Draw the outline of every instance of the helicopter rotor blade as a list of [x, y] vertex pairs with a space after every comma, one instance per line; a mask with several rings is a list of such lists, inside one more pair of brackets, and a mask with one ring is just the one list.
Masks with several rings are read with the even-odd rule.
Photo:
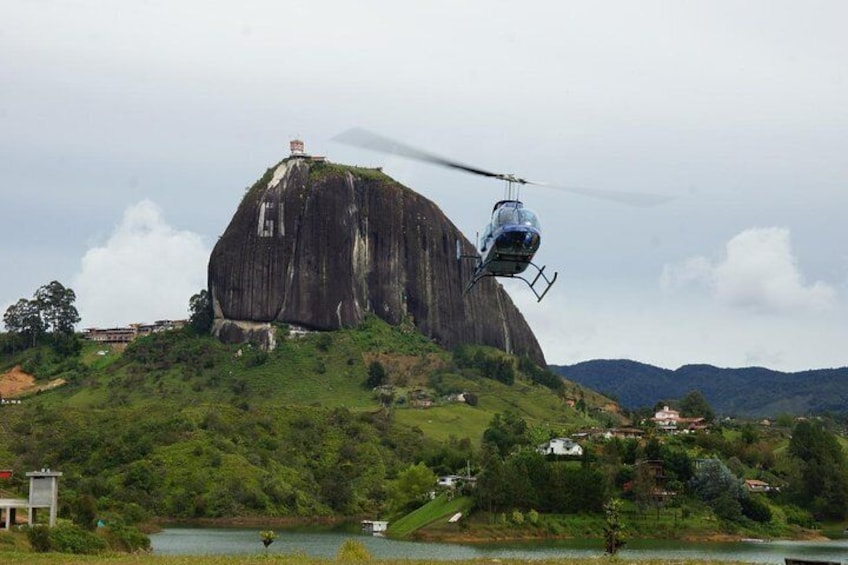
[[352, 128], [335, 136], [332, 140], [350, 145], [430, 163], [487, 177], [508, 180], [522, 184], [527, 182], [523, 179], [489, 171], [468, 165], [425, 151], [379, 135], [360, 128]]
[[658, 205], [673, 200], [673, 196], [651, 193], [619, 191], [600, 189], [585, 188], [569, 186], [561, 186], [539, 181], [526, 180], [526, 184], [544, 187], [567, 192], [593, 198], [617, 202], [633, 206], [644, 207]]
[[608, 200], [635, 206], [650, 206], [659, 204], [674, 199], [670, 196], [647, 193], [635, 193], [619, 191], [562, 186], [551, 184], [546, 182], [529, 180], [510, 174], [496, 173], [461, 163], [405, 144], [379, 135], [361, 128], [352, 128], [335, 136], [332, 140], [338, 142], [380, 152], [387, 153], [487, 177], [500, 179], [511, 183], [537, 185], [597, 199]]

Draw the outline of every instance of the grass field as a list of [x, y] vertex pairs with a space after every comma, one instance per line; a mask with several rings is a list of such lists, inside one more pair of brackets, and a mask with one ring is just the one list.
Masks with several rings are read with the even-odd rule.
[[[60, 554], [0, 553], [0, 561], [6, 565], [24, 564], [29, 565], [244, 565], [266, 564], [271, 565], [317, 565], [347, 563], [378, 563], [382, 565], [481, 565], [485, 563], [497, 563], [501, 565], [515, 565], [529, 563], [536, 565], [579, 565], [590, 563], [624, 565], [632, 562], [610, 557], [584, 558], [570, 558], [546, 560], [496, 559], [482, 559], [455, 561], [388, 559], [387, 560], [365, 559], [349, 559], [342, 556], [335, 559], [317, 559], [298, 555], [286, 556], [274, 554], [259, 554], [243, 556], [166, 556], [144, 555], [100, 556], [80, 556]], [[640, 560], [632, 563], [639, 565], [741, 565], [740, 562], [694, 560]]]

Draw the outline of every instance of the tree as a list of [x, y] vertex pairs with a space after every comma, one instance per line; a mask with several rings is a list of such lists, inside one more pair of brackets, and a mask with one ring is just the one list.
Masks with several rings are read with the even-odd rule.
[[505, 475], [504, 463], [495, 445], [491, 443], [483, 444], [482, 460], [483, 466], [482, 472], [478, 474], [474, 493], [477, 507], [481, 508], [493, 513], [507, 506]]
[[635, 502], [640, 513], [644, 514], [645, 510], [653, 503], [655, 492], [657, 488], [656, 472], [652, 462], [644, 461], [636, 465], [634, 472], [631, 491]]
[[54, 280], [48, 284], [41, 287], [35, 292], [35, 299], [46, 327], [49, 327], [54, 335], [63, 334], [72, 334], [74, 330], [74, 325], [79, 322], [81, 318], [74, 304], [76, 296], [73, 290]]
[[368, 376], [365, 383], [367, 388], [372, 389], [388, 383], [388, 377], [386, 371], [382, 364], [378, 361], [373, 361], [369, 364], [368, 371]]
[[496, 413], [489, 426], [484, 432], [483, 437], [484, 442], [493, 444], [497, 447], [499, 454], [503, 457], [510, 453], [514, 447], [526, 444], [528, 437], [528, 427], [525, 421], [516, 414], [510, 411], [502, 413]]
[[690, 392], [680, 400], [679, 405], [681, 416], [690, 418], [697, 417], [702, 417], [708, 422], [715, 420], [715, 415], [711, 407], [702, 394], [699, 391], [695, 390]]
[[21, 298], [18, 302], [7, 309], [4, 315], [4, 323], [8, 331], [20, 335], [30, 347], [34, 347], [37, 343], [39, 338], [45, 333], [45, 327], [37, 302], [33, 300], [29, 300]]
[[800, 505], [807, 507], [815, 513], [829, 518], [840, 519], [845, 517], [848, 506], [848, 476], [844, 451], [835, 436], [824, 428], [821, 423], [802, 420], [795, 425], [788, 449], [790, 456], [797, 460], [800, 468], [800, 481], [792, 486], [792, 493]]
[[97, 506], [95, 498], [89, 494], [82, 494], [73, 499], [71, 503], [71, 510], [73, 522], [77, 525], [87, 530], [91, 531], [95, 529], [97, 516]]
[[278, 535], [272, 530], [264, 530], [260, 532], [260, 539], [267, 552], [269, 546], [274, 542]]
[[524, 448], [513, 452], [507, 459], [504, 466], [504, 488], [510, 501], [507, 506], [523, 510], [540, 507], [541, 500], [545, 495], [545, 490], [551, 486], [549, 467], [543, 455], [539, 454], [535, 449]]
[[734, 475], [720, 459], [706, 459], [699, 466], [689, 483], [690, 488], [704, 501], [709, 502], [717, 498], [724, 492], [730, 492], [736, 498], [742, 498], [744, 491], [744, 487], [742, 481]]
[[742, 508], [739, 501], [747, 495], [742, 480], [736, 477], [720, 459], [707, 459], [699, 467], [689, 482], [690, 487], [696, 495], [709, 505], [720, 518], [728, 520], [738, 520], [742, 515]]
[[742, 426], [740, 438], [745, 445], [752, 445], [758, 441], [759, 441], [759, 433], [755, 426], [752, 423], [748, 422]]
[[605, 520], [604, 534], [605, 540], [605, 552], [610, 555], [615, 555], [620, 548], [624, 546], [626, 542], [624, 533], [625, 527], [621, 518], [621, 513], [622, 501], [618, 499], [610, 499], [604, 504]]
[[388, 500], [389, 506], [393, 512], [402, 513], [419, 506], [427, 501], [437, 482], [437, 478], [434, 472], [422, 462], [408, 467], [399, 473], [396, 479], [389, 482], [388, 489]]
[[196, 334], [201, 335], [210, 333], [212, 329], [214, 319], [214, 315], [212, 303], [209, 293], [206, 289], [202, 289], [190, 298], [189, 308], [190, 312], [189, 325]]

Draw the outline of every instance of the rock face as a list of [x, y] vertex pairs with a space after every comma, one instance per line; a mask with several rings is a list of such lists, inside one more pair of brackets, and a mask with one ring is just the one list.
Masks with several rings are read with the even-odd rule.
[[460, 240], [466, 253], [473, 247], [433, 203], [377, 170], [343, 166], [294, 156], [271, 169], [247, 193], [226, 230], [212, 252], [207, 273], [215, 315], [215, 333], [228, 341], [255, 338], [273, 323], [288, 323], [316, 330], [331, 330], [358, 325], [370, 311], [394, 326], [410, 319], [420, 331], [448, 349], [460, 344], [485, 344], [528, 357], [545, 367], [544, 355], [530, 328], [503, 288], [492, 278], [483, 279], [469, 293], [462, 294], [473, 270], [473, 262], [456, 260], [456, 241]]

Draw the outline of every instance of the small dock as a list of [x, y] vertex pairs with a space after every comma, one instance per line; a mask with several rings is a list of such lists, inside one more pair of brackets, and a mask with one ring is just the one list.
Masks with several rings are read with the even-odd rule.
[[384, 536], [388, 527], [388, 521], [372, 520], [362, 520], [361, 525], [363, 534], [378, 536]]

